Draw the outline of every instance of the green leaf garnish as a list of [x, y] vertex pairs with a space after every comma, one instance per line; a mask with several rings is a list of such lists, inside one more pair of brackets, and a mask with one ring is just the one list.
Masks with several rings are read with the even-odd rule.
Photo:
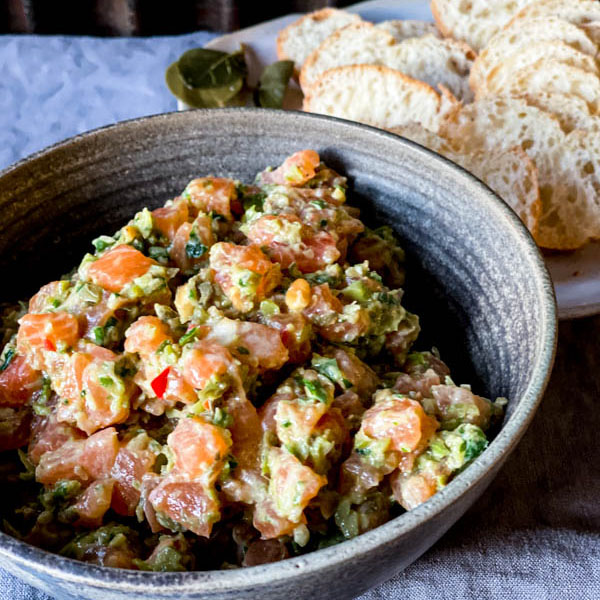
[[167, 85], [172, 93], [178, 98], [190, 106], [200, 108], [223, 107], [234, 101], [244, 87], [247, 70], [243, 50], [229, 54], [223, 52], [201, 48], [197, 48], [185, 52], [178, 61], [169, 66], [165, 75]]
[[290, 79], [293, 73], [294, 65], [294, 61], [284, 60], [269, 64], [264, 70], [259, 81], [259, 86], [256, 94], [257, 104], [262, 107], [269, 108], [282, 108], [284, 96]]

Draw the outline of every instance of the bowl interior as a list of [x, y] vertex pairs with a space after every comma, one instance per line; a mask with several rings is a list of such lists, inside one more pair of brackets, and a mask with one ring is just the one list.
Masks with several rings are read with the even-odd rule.
[[[208, 174], [227, 176], [250, 182], [266, 165], [277, 165], [288, 155], [303, 148], [315, 148], [328, 164], [350, 178], [349, 202], [360, 207], [365, 222], [392, 225], [409, 256], [405, 306], [420, 315], [423, 331], [416, 347], [427, 350], [434, 344], [451, 367], [456, 383], [469, 382], [478, 394], [509, 398], [506, 423], [524, 402], [527, 415], [539, 399], [551, 366], [555, 334], [553, 291], [537, 249], [516, 216], [481, 184], [454, 165], [409, 142], [368, 127], [304, 114], [246, 109], [179, 112], [135, 121], [83, 135], [12, 167], [0, 175], [0, 266], [6, 283], [0, 301], [26, 297], [43, 284], [70, 270], [91, 247], [90, 240], [102, 233], [111, 234], [143, 206], [154, 208], [180, 193], [190, 179]], [[524, 431], [526, 416], [518, 417], [510, 434], [516, 440]]]

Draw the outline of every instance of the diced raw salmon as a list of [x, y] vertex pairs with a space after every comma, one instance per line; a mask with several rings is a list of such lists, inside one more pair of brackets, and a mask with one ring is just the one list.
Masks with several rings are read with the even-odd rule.
[[[246, 312], [252, 309], [255, 303], [260, 301], [280, 283], [281, 274], [278, 266], [271, 262], [258, 246], [241, 246], [224, 242], [220, 242], [212, 246], [210, 253], [210, 267], [214, 272], [215, 280], [221, 287], [236, 309]], [[240, 283], [244, 270], [252, 276], [256, 275], [255, 281], [250, 285], [244, 281]]]
[[42, 376], [41, 372], [33, 369], [25, 356], [17, 355], [12, 360], [6, 369], [0, 373], [0, 406], [12, 405], [13, 406], [26, 404], [30, 400], [33, 393], [41, 387], [42, 380]]
[[213, 213], [223, 216], [228, 222], [234, 219], [232, 212], [239, 212], [236, 189], [234, 181], [226, 178], [210, 177], [205, 177], [192, 180], [188, 185], [184, 193], [184, 197], [187, 195], [192, 206], [198, 211], [206, 213]]
[[370, 437], [374, 439], [390, 439], [391, 447], [395, 450], [401, 452], [412, 452], [425, 446], [431, 436], [435, 432], [439, 425], [435, 418], [428, 416], [418, 402], [406, 397], [391, 397], [377, 402], [364, 415], [361, 429]]
[[315, 176], [316, 170], [320, 163], [320, 158], [317, 152], [313, 150], [303, 150], [293, 154], [284, 160], [281, 166], [273, 171], [264, 171], [261, 175], [261, 183], [266, 184], [272, 183], [283, 185], [301, 186]]
[[[285, 270], [295, 263], [300, 271], [304, 273], [310, 273], [324, 268], [340, 258], [340, 253], [336, 245], [336, 239], [326, 231], [315, 232], [303, 223], [298, 216], [289, 214], [282, 214], [278, 215], [264, 215], [250, 224], [247, 235], [249, 240], [255, 245], [268, 248], [269, 255]], [[291, 224], [297, 229], [293, 234], [285, 235]]]
[[288, 361], [288, 353], [277, 330], [262, 324], [224, 318], [213, 325], [209, 330], [205, 340], [214, 341], [228, 348], [232, 354], [241, 362], [261, 370], [278, 369]]
[[59, 420], [73, 423], [80, 429], [90, 434], [100, 429], [125, 421], [130, 413], [130, 399], [134, 390], [132, 382], [105, 374], [106, 365], [117, 360], [117, 355], [103, 348], [103, 353], [110, 353], [110, 357], [97, 358], [87, 353], [73, 353], [61, 367], [60, 371], [51, 370], [53, 386], [61, 398], [57, 411]]
[[114, 480], [110, 478], [106, 478], [94, 482], [81, 494], [77, 501], [73, 506], [79, 515], [75, 525], [94, 529], [100, 527], [105, 514], [111, 506], [111, 500], [113, 492]]
[[126, 338], [124, 347], [126, 352], [137, 353], [144, 359], [154, 354], [164, 341], [172, 341], [171, 333], [168, 325], [155, 316], [142, 316], [129, 327], [125, 333]]
[[273, 500], [277, 514], [297, 524], [303, 522], [303, 511], [312, 499], [317, 495], [319, 491], [327, 482], [327, 478], [316, 473], [310, 468], [302, 464], [293, 454], [281, 448], [272, 447], [269, 451], [269, 467], [270, 473], [269, 494]]
[[119, 449], [119, 445], [116, 430], [112, 427], [98, 432], [86, 439], [66, 442], [58, 448], [42, 455], [36, 470], [36, 481], [45, 484], [53, 484], [62, 479], [76, 480], [85, 483], [109, 476]]
[[49, 351], [65, 350], [74, 347], [79, 339], [79, 325], [77, 319], [71, 314], [64, 312], [54, 312], [56, 313], [33, 314], [26, 314], [19, 321], [20, 325], [17, 336], [17, 352], [27, 357], [30, 361], [31, 367], [38, 370], [42, 369], [44, 365], [44, 352]]
[[199, 536], [209, 537], [214, 523], [220, 519], [220, 506], [214, 490], [206, 487], [204, 483], [197, 481], [191, 481], [184, 476], [172, 474], [163, 479], [149, 494], [149, 501], [160, 519], [160, 513], [172, 521]]
[[156, 461], [157, 453], [152, 447], [151, 439], [147, 434], [143, 433], [138, 435], [120, 448], [111, 471], [111, 476], [115, 481], [112, 497], [112, 507], [118, 515], [133, 516], [140, 500], [142, 482], [145, 475], [151, 472], [152, 467]]
[[137, 278], [143, 276], [151, 266], [157, 263], [129, 245], [122, 244], [110, 249], [97, 260], [89, 265], [87, 272], [88, 278], [94, 283], [105, 289], [115, 293], [121, 292], [123, 288]]
[[168, 436], [168, 445], [172, 449], [175, 460], [175, 468], [178, 472], [183, 473], [191, 479], [197, 479], [201, 478], [208, 483], [213, 483], [227, 458], [231, 444], [231, 436], [225, 428], [214, 425], [200, 417], [189, 416], [180, 420], [173, 432]]
[[68, 442], [85, 439], [85, 434], [68, 423], [61, 422], [57, 420], [56, 411], [51, 411], [49, 415], [44, 417], [35, 417], [32, 426], [32, 434], [28, 450], [28, 455], [34, 464], [38, 464], [42, 455], [60, 448]]
[[191, 347], [186, 347], [182, 360], [183, 376], [186, 382], [195, 388], [200, 390], [204, 388], [212, 378], [221, 376], [228, 372], [231, 368], [235, 368], [234, 360], [229, 351], [218, 343], [208, 341], [200, 340]]
[[181, 199], [177, 199], [170, 205], [161, 207], [152, 211], [152, 216], [155, 227], [172, 242], [175, 237], [177, 231], [182, 224], [186, 223], [189, 214], [187, 201]]

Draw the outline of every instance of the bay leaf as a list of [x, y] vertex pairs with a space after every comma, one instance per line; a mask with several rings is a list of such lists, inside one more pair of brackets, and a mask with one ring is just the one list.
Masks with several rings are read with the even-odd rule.
[[260, 78], [257, 93], [257, 102], [261, 107], [270, 108], [282, 108], [285, 93], [294, 69], [294, 61], [283, 60], [272, 63], [265, 68]]
[[188, 86], [181, 75], [178, 62], [174, 62], [166, 69], [165, 78], [168, 87], [172, 94], [188, 105], [195, 108], [214, 108], [235, 105], [241, 105], [245, 101], [241, 93], [244, 86], [244, 79], [240, 77], [229, 82], [221, 86], [192, 88]]
[[220, 51], [202, 48], [196, 48], [187, 51], [180, 57], [178, 63], [181, 76], [186, 86], [194, 88], [218, 88], [225, 87], [230, 84], [237, 83], [240, 79], [244, 80], [247, 74], [247, 68], [244, 55], [242, 50], [229, 54]]

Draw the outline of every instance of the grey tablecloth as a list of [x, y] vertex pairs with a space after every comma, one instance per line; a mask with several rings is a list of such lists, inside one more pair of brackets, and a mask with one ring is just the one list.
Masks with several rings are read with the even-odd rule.
[[[470, 600], [565, 599], [600, 599], [600, 481], [598, 432], [600, 428], [600, 359], [595, 356], [600, 323], [598, 318], [562, 325], [558, 361], [549, 390], [529, 432], [492, 486], [474, 508], [436, 545], [404, 573], [363, 596], [361, 600], [464, 599]], [[211, 34], [201, 33], [179, 37], [144, 39], [109, 39], [0, 36], [0, 169], [41, 148], [79, 132], [132, 117], [174, 110], [175, 102], [163, 85], [163, 69], [185, 49], [207, 42]], [[45, 596], [0, 571], [0, 600], [47, 600]]]

